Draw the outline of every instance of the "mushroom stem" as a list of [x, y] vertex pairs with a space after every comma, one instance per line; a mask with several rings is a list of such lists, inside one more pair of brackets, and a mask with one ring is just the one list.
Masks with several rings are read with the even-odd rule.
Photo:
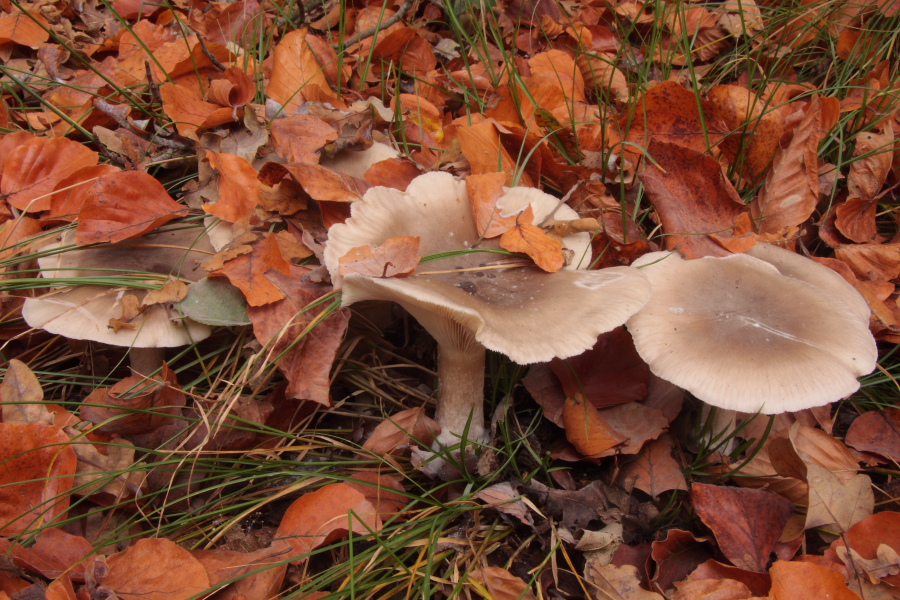
[[165, 348], [142, 348], [132, 347], [129, 352], [130, 360], [130, 367], [135, 373], [146, 376], [151, 376], [162, 367], [165, 357]]
[[439, 345], [438, 352], [439, 399], [436, 417], [443, 431], [437, 441], [443, 446], [451, 446], [459, 443], [461, 432], [468, 430], [467, 439], [479, 443], [487, 441], [482, 403], [484, 395], [484, 378], [486, 350], [482, 345], [476, 343], [460, 348]]

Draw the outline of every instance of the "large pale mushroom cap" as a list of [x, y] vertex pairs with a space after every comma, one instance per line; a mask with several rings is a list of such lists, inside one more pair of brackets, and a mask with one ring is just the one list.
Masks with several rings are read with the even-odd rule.
[[[450, 251], [492, 246], [479, 241], [464, 182], [444, 173], [431, 173], [415, 178], [405, 193], [387, 188], [374, 188], [352, 206], [352, 217], [344, 224], [332, 226], [324, 258], [337, 288], [342, 285], [344, 306], [369, 298], [399, 302], [441, 343], [461, 347], [476, 342], [524, 364], [577, 355], [592, 346], [600, 334], [622, 324], [648, 299], [650, 288], [645, 278], [634, 268], [620, 267], [598, 271], [562, 271], [551, 274], [534, 267], [495, 268], [509, 257], [491, 253], [474, 252], [418, 265], [412, 276], [404, 278], [373, 278], [352, 274], [341, 278], [338, 260], [352, 248], [367, 245], [379, 245], [392, 236], [420, 236], [422, 256]], [[535, 214], [546, 216], [559, 204], [549, 196], [552, 207], [535, 209]], [[568, 216], [557, 212], [557, 220]]]
[[[22, 309], [23, 317], [30, 326], [72, 339], [96, 341], [113, 345], [143, 348], [178, 347], [201, 340], [212, 334], [210, 327], [182, 317], [169, 303], [152, 305], [132, 321], [134, 329], [122, 328], [117, 332], [110, 327], [110, 319], [120, 319], [123, 314], [123, 302], [126, 294], [135, 294], [140, 301], [147, 294], [146, 290], [117, 288], [100, 285], [83, 284], [60, 287], [41, 297], [26, 300]], [[42, 276], [49, 278], [84, 279], [102, 276], [133, 274], [144, 272], [172, 275], [195, 282], [206, 274], [197, 268], [198, 263], [209, 258], [214, 252], [207, 237], [200, 228], [173, 228], [114, 244], [65, 250], [39, 259]], [[63, 234], [59, 242], [43, 247], [42, 253], [73, 245], [75, 230]]]
[[382, 161], [399, 157], [400, 153], [387, 144], [374, 142], [369, 148], [360, 151], [348, 150], [343, 150], [333, 157], [321, 156], [319, 163], [340, 173], [346, 174], [359, 179], [363, 179], [367, 171], [375, 164]]
[[649, 302], [626, 323], [640, 355], [650, 366], [653, 373], [691, 392], [700, 400], [725, 409], [772, 414], [817, 406], [841, 399], [859, 389], [858, 377], [874, 370], [878, 351], [868, 328], [868, 310], [863, 311], [851, 286], [838, 276], [832, 277], [828, 268], [805, 258], [805, 265], [766, 247], [758, 249], [761, 256], [771, 259], [775, 265], [754, 256], [736, 255], [720, 258], [708, 257], [686, 261], [675, 253], [657, 252], [646, 255], [635, 263], [649, 278], [654, 292]]

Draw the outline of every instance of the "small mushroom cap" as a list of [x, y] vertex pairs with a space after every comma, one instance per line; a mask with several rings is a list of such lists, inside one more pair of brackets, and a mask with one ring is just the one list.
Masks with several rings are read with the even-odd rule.
[[[649, 298], [649, 284], [640, 272], [627, 266], [599, 271], [562, 271], [550, 274], [532, 266], [513, 268], [502, 265], [509, 257], [483, 252], [473, 252], [418, 265], [412, 276], [404, 278], [370, 278], [355, 274], [340, 276], [338, 259], [356, 246], [381, 244], [386, 239], [399, 236], [419, 236], [421, 255], [474, 248], [496, 248], [493, 242], [480, 242], [463, 182], [445, 173], [431, 173], [415, 178], [405, 193], [387, 188], [371, 188], [362, 201], [353, 204], [351, 218], [344, 224], [332, 226], [324, 257], [336, 287], [343, 286], [343, 305], [367, 299], [391, 300], [403, 305], [441, 344], [461, 349], [476, 342], [524, 364], [576, 355], [592, 346], [600, 334], [622, 324]], [[557, 207], [554, 199], [552, 207], [534, 212], [546, 216]]]
[[321, 165], [332, 169], [338, 172], [360, 179], [364, 179], [365, 174], [374, 164], [386, 160], [399, 157], [399, 152], [388, 145], [375, 141], [369, 148], [360, 151], [344, 150], [331, 157], [322, 156], [319, 161]]
[[[51, 333], [78, 340], [89, 340], [119, 346], [140, 348], [177, 347], [205, 339], [213, 332], [211, 327], [180, 316], [170, 306], [163, 304], [153, 305], [132, 321], [135, 329], [122, 328], [117, 332], [109, 326], [110, 319], [122, 317], [124, 290], [105, 286], [83, 285], [58, 290], [42, 297], [26, 300], [22, 309], [24, 320], [32, 327], [43, 329]], [[127, 290], [141, 300], [146, 293], [142, 290]]]
[[[859, 310], [831, 295], [835, 281], [823, 273], [796, 278], [782, 273], [774, 265], [749, 255], [735, 255], [721, 258], [707, 257], [686, 261], [675, 253], [657, 252], [646, 255], [635, 263], [651, 281], [653, 297], [627, 324], [640, 356], [648, 363], [653, 373], [687, 390], [706, 403], [726, 409], [770, 414], [800, 410], [838, 400], [859, 389], [858, 376], [874, 371], [877, 358], [876, 344]], [[802, 270], [827, 269], [812, 260]], [[809, 281], [822, 282], [826, 289]]]
[[[96, 341], [113, 345], [143, 348], [183, 346], [206, 338], [213, 332], [210, 327], [182, 317], [168, 303], [152, 305], [131, 321], [134, 329], [122, 328], [117, 332], [109, 326], [110, 320], [123, 318], [123, 298], [129, 293], [141, 301], [148, 290], [112, 288], [108, 286], [86, 284], [59, 288], [41, 297], [26, 299], [22, 309], [23, 317], [30, 326], [72, 339]], [[44, 277], [73, 279], [147, 272], [171, 275], [194, 281], [206, 275], [197, 265], [215, 253], [202, 227], [175, 227], [117, 243], [80, 248], [66, 248], [74, 245], [75, 230], [65, 231], [59, 242], [43, 247], [42, 252], [65, 248], [58, 253], [42, 257], [38, 261]]]

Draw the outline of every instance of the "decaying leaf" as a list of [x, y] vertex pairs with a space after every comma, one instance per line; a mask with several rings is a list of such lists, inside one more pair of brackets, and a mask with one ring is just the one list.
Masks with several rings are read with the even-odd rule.
[[353, 248], [339, 259], [341, 275], [345, 276], [352, 273], [375, 278], [402, 277], [412, 274], [420, 260], [419, 251], [421, 238], [412, 236], [390, 237], [378, 246], [364, 246]]
[[107, 561], [109, 568], [108, 574], [101, 578], [100, 583], [123, 600], [186, 600], [194, 596], [199, 595], [209, 587], [209, 578], [203, 565], [186, 550], [171, 541], [161, 538], [145, 538], [139, 540], [125, 551], [109, 557]]
[[511, 252], [519, 252], [529, 255], [538, 267], [549, 273], [557, 272], [565, 266], [565, 257], [562, 251], [562, 245], [559, 241], [548, 235], [541, 229], [529, 223], [528, 216], [531, 211], [527, 210], [517, 216], [515, 225], [500, 237], [500, 246]]
[[848, 445], [860, 451], [880, 454], [891, 460], [900, 460], [900, 409], [892, 407], [887, 407], [882, 410], [872, 410], [861, 415], [854, 420], [846, 434], [845, 440]]
[[440, 432], [440, 427], [437, 422], [427, 417], [424, 408], [418, 407], [399, 412], [384, 420], [378, 425], [364, 444], [363, 448], [379, 454], [387, 454], [399, 449], [400, 450], [406, 449], [411, 442], [419, 443], [425, 447], [429, 447]]
[[830, 530], [843, 533], [872, 513], [875, 503], [871, 480], [868, 476], [860, 474], [848, 482], [843, 482], [832, 472], [816, 464], [807, 464], [807, 479], [809, 487], [809, 503], [805, 528], [810, 528], [823, 526]]
[[506, 570], [498, 567], [485, 567], [474, 570], [469, 573], [470, 580], [476, 582], [486, 590], [488, 594], [482, 594], [481, 590], [475, 589], [484, 597], [490, 600], [537, 600], [527, 583], [520, 578], [513, 575]]

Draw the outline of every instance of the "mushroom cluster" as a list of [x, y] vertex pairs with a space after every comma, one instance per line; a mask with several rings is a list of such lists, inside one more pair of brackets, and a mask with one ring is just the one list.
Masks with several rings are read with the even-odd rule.
[[[181, 346], [205, 339], [212, 331], [209, 326], [182, 316], [169, 301], [146, 306], [119, 328], [110, 325], [115, 321], [123, 321], [128, 295], [135, 296], [132, 300], [138, 307], [149, 290], [113, 287], [88, 283], [90, 278], [147, 273], [164, 274], [191, 281], [198, 281], [205, 273], [197, 268], [198, 264], [215, 253], [204, 230], [196, 227], [180, 227], [163, 230], [117, 243], [71, 249], [75, 242], [75, 229], [64, 232], [58, 241], [41, 249], [43, 257], [38, 259], [42, 277], [66, 282], [41, 297], [27, 299], [21, 311], [27, 325], [75, 340], [87, 340], [130, 348], [131, 367], [138, 373], [149, 375], [162, 365], [164, 348]], [[84, 284], [73, 283], [80, 279], [86, 280]]]
[[[380, 186], [367, 191], [362, 200], [353, 204], [351, 218], [331, 228], [324, 258], [336, 288], [343, 288], [343, 305], [371, 299], [398, 302], [437, 340], [439, 392], [437, 419], [443, 430], [436, 443], [445, 447], [458, 444], [462, 436], [477, 442], [489, 439], [482, 410], [486, 348], [504, 354], [520, 365], [576, 355], [592, 347], [599, 335], [622, 324], [646, 302], [650, 294], [649, 282], [636, 268], [618, 267], [597, 271], [577, 270], [573, 267], [549, 274], [533, 266], [509, 266], [509, 257], [480, 251], [498, 247], [479, 238], [464, 182], [446, 173], [433, 172], [417, 177], [404, 192]], [[383, 278], [341, 273], [340, 258], [360, 246], [377, 246], [391, 238], [402, 236], [419, 236], [421, 256], [461, 250], [452, 257], [419, 264], [409, 277]], [[514, 213], [531, 206], [536, 225], [552, 214], [556, 220], [575, 219], [578, 215], [551, 196], [535, 190], [512, 187], [497, 203], [506, 213]], [[581, 264], [590, 264], [589, 234], [579, 233], [562, 240]]]
[[866, 302], [855, 289], [833, 270], [788, 250], [760, 243], [745, 254], [684, 260], [677, 253], [661, 252], [649, 253], [633, 263], [649, 278], [653, 291], [650, 301], [625, 324], [633, 337], [636, 348], [653, 373], [685, 389], [704, 402], [724, 409], [770, 414], [800, 410], [839, 400], [859, 389], [858, 377], [874, 371], [877, 359], [876, 343], [868, 328], [870, 311]]

